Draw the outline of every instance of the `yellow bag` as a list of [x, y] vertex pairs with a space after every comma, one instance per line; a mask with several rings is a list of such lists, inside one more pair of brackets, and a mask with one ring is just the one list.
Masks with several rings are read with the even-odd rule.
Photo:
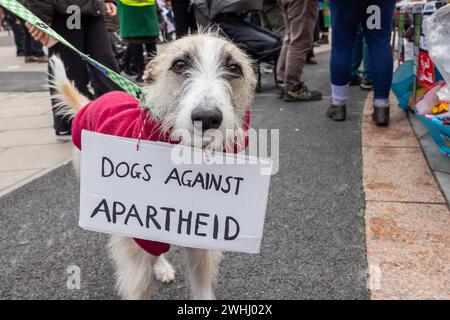
[[155, 0], [118, 0], [125, 5], [130, 6], [148, 6], [153, 5], [155, 4]]

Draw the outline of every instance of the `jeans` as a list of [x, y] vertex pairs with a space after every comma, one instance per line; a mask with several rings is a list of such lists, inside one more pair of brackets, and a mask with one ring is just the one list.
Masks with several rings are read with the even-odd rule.
[[[97, 61], [114, 71], [119, 72], [118, 64], [114, 56], [105, 23], [103, 17], [98, 17], [82, 16], [82, 22], [81, 29], [77, 29], [69, 30], [66, 25], [67, 17], [63, 16], [55, 15], [52, 25], [52, 28], [63, 37], [69, 41], [79, 50], [89, 55]], [[62, 44], [59, 43], [49, 48], [49, 56], [56, 54], [60, 56], [65, 65], [68, 78], [73, 81], [77, 89], [84, 95], [90, 99], [96, 98], [110, 91], [123, 91], [120, 87], [100, 73], [98, 70], [84, 62], [79, 55]], [[54, 122], [54, 127], [57, 132], [67, 131], [71, 129], [71, 123], [64, 117], [57, 114], [58, 109], [53, 108]], [[88, 86], [91, 78], [95, 96], [89, 91]], [[52, 101], [53, 107], [58, 101]], [[49, 70], [49, 74], [52, 75], [52, 70]]]
[[[367, 42], [372, 69], [371, 73], [375, 99], [387, 99], [388, 97], [392, 81], [393, 67], [393, 59], [390, 44], [393, 16], [395, 4], [395, 0], [360, 0], [356, 1], [340, 0], [330, 0], [330, 4], [332, 27], [332, 47], [330, 69], [331, 67], [331, 81], [333, 85], [340, 86], [347, 85], [350, 81], [352, 65], [352, 53], [359, 24], [362, 25], [365, 38]], [[370, 5], [377, 5], [381, 14], [379, 18], [381, 28], [368, 29], [368, 17], [373, 18], [373, 13], [368, 14], [366, 10]]]
[[355, 78], [360, 76], [359, 72], [359, 68], [362, 62], [363, 64], [363, 70], [361, 74], [363, 78], [371, 79], [371, 67], [368, 47], [364, 35], [364, 29], [360, 26], [357, 32], [353, 49], [352, 58], [352, 73], [350, 77]]

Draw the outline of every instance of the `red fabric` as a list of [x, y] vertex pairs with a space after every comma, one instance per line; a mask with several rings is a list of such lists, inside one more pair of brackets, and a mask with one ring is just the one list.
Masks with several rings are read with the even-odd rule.
[[[129, 138], [139, 138], [140, 132], [142, 140], [160, 141], [171, 143], [177, 143], [170, 140], [170, 135], [160, 136], [159, 128], [160, 124], [155, 120], [150, 117], [139, 107], [139, 103], [135, 98], [128, 94], [123, 92], [110, 92], [91, 102], [78, 112], [72, 123], [72, 139], [74, 144], [81, 150], [81, 133], [83, 129], [100, 133]], [[137, 244], [148, 253], [157, 256], [167, 252], [170, 248], [169, 244], [140, 239], [134, 239]], [[250, 118], [249, 111], [246, 115], [244, 131], [248, 129]], [[248, 142], [246, 138], [246, 147]]]

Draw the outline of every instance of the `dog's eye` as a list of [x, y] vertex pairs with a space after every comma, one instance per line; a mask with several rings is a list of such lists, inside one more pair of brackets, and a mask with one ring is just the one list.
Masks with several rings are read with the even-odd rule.
[[236, 64], [232, 64], [228, 66], [227, 69], [228, 72], [234, 75], [238, 75], [238, 76], [242, 75], [242, 70], [240, 66]]
[[180, 73], [182, 73], [187, 69], [188, 65], [188, 64], [185, 60], [181, 59], [178, 59], [174, 61], [171, 68], [174, 72], [182, 74]]

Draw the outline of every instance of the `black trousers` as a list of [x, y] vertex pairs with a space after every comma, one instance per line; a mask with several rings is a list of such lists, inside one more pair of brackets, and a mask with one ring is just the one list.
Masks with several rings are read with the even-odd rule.
[[43, 47], [41, 43], [33, 39], [33, 38], [29, 32], [27, 26], [26, 28], [25, 23], [22, 24], [22, 25], [24, 36], [24, 45], [23, 47], [24, 51], [24, 55], [26, 56], [43, 57], [45, 54], [43, 50]]
[[189, 0], [172, 0], [172, 6], [174, 14], [174, 18], [176, 27], [176, 34], [177, 38], [179, 38], [187, 35], [189, 31], [194, 32], [197, 30], [197, 26], [193, 6], [191, 6]]
[[131, 60], [134, 64], [138, 73], [139, 77], [140, 75], [141, 77], [145, 70], [145, 66], [144, 53], [143, 46], [145, 46], [148, 54], [153, 58], [156, 54], [157, 48], [155, 43], [154, 43], [149, 42], [144, 44], [140, 43], [129, 43], [127, 50], [129, 50], [129, 54], [131, 58]]
[[14, 35], [14, 39], [16, 47], [16, 52], [18, 56], [20, 54], [24, 55], [25, 53], [25, 32], [23, 28], [22, 24], [17, 24], [16, 21], [11, 21], [13, 22], [10, 22], [12, 30]]
[[[78, 49], [102, 64], [114, 71], [119, 72], [118, 65], [113, 53], [109, 37], [103, 17], [82, 16], [81, 21], [81, 29], [77, 29], [69, 30], [66, 25], [67, 16], [55, 16], [52, 25], [53, 29]], [[73, 81], [78, 90], [84, 95], [91, 99], [98, 97], [110, 91], [121, 91], [122, 89], [94, 68], [81, 59], [79, 55], [63, 45], [58, 43], [49, 49], [49, 56], [56, 54], [60, 56], [65, 65], [68, 78]], [[59, 132], [68, 131], [71, 129], [71, 123], [66, 119], [56, 114], [58, 110], [53, 108], [55, 130]], [[89, 81], [91, 83], [95, 93], [91, 93], [88, 88]], [[51, 101], [54, 107], [57, 101]], [[49, 69], [50, 78], [53, 71]]]

